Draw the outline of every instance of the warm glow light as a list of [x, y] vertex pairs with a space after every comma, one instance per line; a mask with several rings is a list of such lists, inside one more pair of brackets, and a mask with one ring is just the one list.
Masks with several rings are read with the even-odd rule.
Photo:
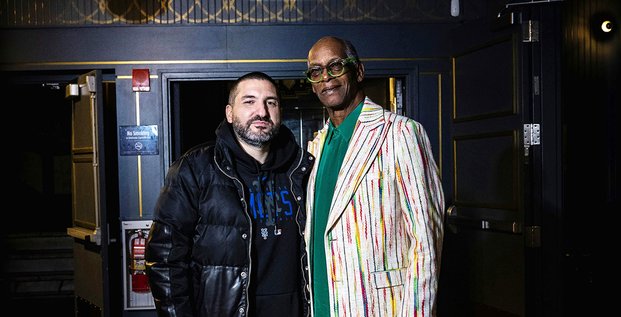
[[606, 33], [608, 33], [612, 31], [613, 27], [613, 25], [611, 21], [609, 20], [605, 20], [607, 21], [602, 22], [601, 27], [602, 31]]

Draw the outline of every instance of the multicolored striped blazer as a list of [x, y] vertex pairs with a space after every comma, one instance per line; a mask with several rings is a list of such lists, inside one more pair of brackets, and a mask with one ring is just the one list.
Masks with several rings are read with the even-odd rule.
[[[444, 196], [437, 166], [434, 160], [427, 135], [422, 126], [414, 120], [390, 112], [366, 98], [337, 179], [324, 239], [326, 246], [326, 253], [330, 303], [332, 317], [382, 317], [386, 316], [415, 317], [434, 316], [443, 232]], [[318, 165], [316, 161], [309, 180], [307, 200], [308, 213], [305, 238], [308, 247], [310, 241], [315, 182]], [[308, 145], [308, 151], [319, 159], [328, 129], [327, 124]]]

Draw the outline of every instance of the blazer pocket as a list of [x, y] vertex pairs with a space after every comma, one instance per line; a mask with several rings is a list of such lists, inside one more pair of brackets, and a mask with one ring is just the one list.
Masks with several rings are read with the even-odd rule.
[[400, 269], [397, 269], [384, 271], [380, 271], [372, 272], [372, 277], [371, 275], [373, 285], [376, 289], [393, 287], [398, 286], [402, 286], [405, 278], [406, 271], [405, 267]]

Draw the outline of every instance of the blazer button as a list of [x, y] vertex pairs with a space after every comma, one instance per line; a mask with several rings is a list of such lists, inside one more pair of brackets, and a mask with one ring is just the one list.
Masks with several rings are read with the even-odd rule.
[[243, 233], [241, 237], [243, 237], [241, 238], [245, 240], [247, 238], [247, 234], [245, 233]]
[[247, 273], [246, 272], [242, 272], [241, 275], [241, 276], [244, 280], [247, 276]]
[[242, 306], [241, 308], [240, 306], [239, 311], [241, 314], [244, 314], [245, 310]]
[[306, 167], [302, 167], [301, 169], [302, 171], [306, 171]]
[[297, 196], [296, 198], [299, 202], [300, 200], [301, 202], [302, 198], [301, 196]]

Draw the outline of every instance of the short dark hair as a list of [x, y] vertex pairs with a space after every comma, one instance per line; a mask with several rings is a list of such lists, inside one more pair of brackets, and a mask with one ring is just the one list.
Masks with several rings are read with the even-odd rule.
[[342, 41], [345, 48], [345, 52], [347, 57], [349, 58], [353, 58], [356, 65], [358, 65], [360, 61], [359, 62], [359, 57], [355, 47], [354, 46], [350, 41], [343, 39], [339, 39]]
[[228, 103], [232, 105], [234, 101], [237, 94], [237, 89], [240, 83], [246, 80], [250, 80], [252, 79], [269, 81], [273, 85], [276, 90], [278, 99], [280, 100], [280, 95], [276, 81], [268, 75], [262, 72], [256, 71], [245, 74], [238, 78], [232, 85], [229, 91]]

